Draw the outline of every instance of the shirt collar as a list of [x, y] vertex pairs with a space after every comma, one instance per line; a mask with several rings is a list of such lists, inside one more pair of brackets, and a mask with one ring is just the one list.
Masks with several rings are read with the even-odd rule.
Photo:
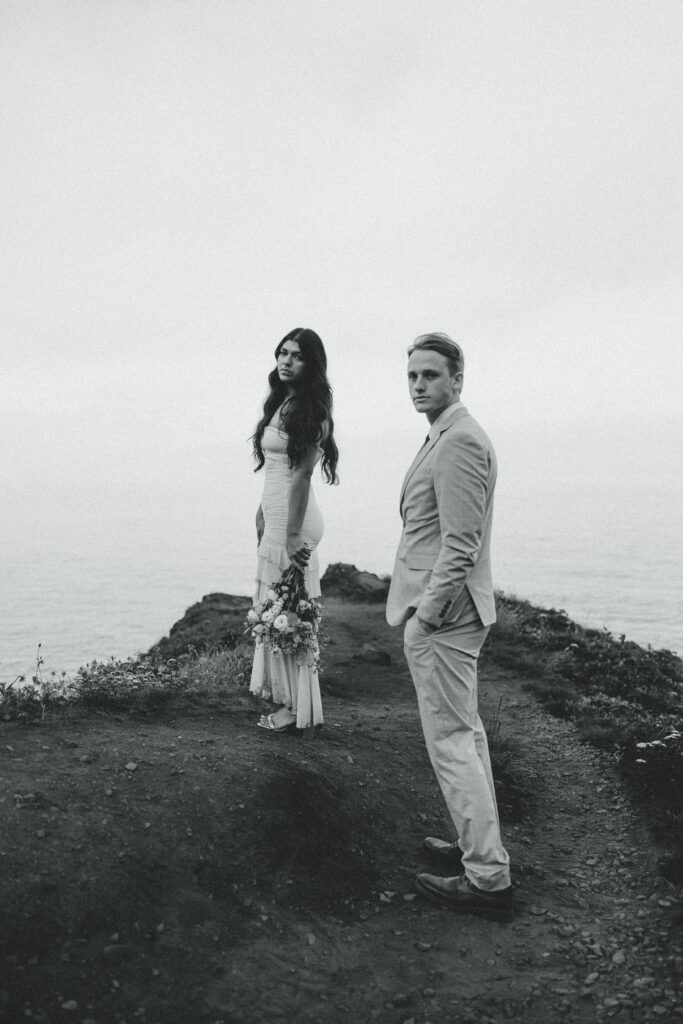
[[449, 423], [455, 411], [463, 407], [462, 401], [458, 401], [446, 407], [436, 420], [430, 426], [429, 435], [429, 440], [431, 441], [438, 437], [443, 428]]

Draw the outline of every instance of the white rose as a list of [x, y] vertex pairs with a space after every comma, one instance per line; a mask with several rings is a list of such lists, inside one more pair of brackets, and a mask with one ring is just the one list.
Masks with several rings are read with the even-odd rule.
[[276, 593], [273, 589], [270, 589], [267, 594], [267, 599], [273, 602], [277, 600], [278, 595]]
[[274, 628], [283, 633], [288, 627], [289, 623], [286, 615], [280, 615], [273, 621]]
[[253, 609], [249, 610], [247, 618], [250, 623], [259, 623], [259, 616]]
[[274, 620], [275, 616], [272, 610], [268, 610], [263, 613], [262, 618], [262, 622], [269, 625]]

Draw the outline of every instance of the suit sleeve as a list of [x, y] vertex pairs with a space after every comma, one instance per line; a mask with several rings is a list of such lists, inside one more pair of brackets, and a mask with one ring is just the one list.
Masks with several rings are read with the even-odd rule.
[[428, 584], [417, 608], [417, 615], [432, 624], [441, 625], [460, 596], [480, 551], [485, 522], [487, 499], [491, 470], [491, 455], [478, 439], [467, 433], [460, 431], [444, 438], [437, 447], [434, 471], [434, 485], [441, 537], [440, 550]]

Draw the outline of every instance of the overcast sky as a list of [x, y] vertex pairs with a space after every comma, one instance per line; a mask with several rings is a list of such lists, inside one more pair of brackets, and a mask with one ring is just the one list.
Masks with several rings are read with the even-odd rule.
[[245, 441], [254, 428], [277, 341], [297, 324], [318, 330], [328, 351], [349, 509], [371, 481], [394, 500], [403, 470], [425, 430], [406, 399], [405, 348], [418, 332], [443, 329], [462, 341], [468, 359], [464, 399], [512, 465], [536, 452], [545, 474], [557, 468], [546, 439], [565, 436], [560, 462], [591, 477], [609, 470], [647, 476], [666, 472], [681, 422], [683, 10], [679, 0], [445, 0], [221, 0], [3, 0], [0, 10], [0, 271], [0, 482], [17, 522], [41, 501], [62, 512], [108, 482], [119, 501], [133, 505], [150, 480], [166, 495], [170, 478], [206, 498], [205, 482], [229, 469], [228, 485], [257, 495]]

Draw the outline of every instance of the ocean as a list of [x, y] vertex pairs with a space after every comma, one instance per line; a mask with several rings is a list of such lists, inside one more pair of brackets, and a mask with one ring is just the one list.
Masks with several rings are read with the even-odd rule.
[[[143, 652], [164, 635], [189, 606], [214, 590], [247, 595], [252, 593], [255, 552], [253, 517], [259, 488], [251, 478], [238, 498], [218, 486], [190, 503], [148, 500], [113, 517], [54, 507], [49, 516], [26, 512], [5, 527], [0, 605], [0, 682], [34, 673], [39, 643], [44, 673], [72, 673], [93, 659], [123, 658]], [[665, 647], [683, 654], [683, 540], [679, 523], [681, 493], [659, 485], [595, 487], [534, 480], [521, 488], [502, 481], [497, 494], [494, 533], [494, 575], [497, 588], [545, 607], [563, 608], [574, 620], [656, 648]], [[318, 482], [315, 488], [327, 525], [320, 551], [321, 567], [340, 560], [380, 574], [390, 573], [400, 529], [395, 494], [383, 495], [362, 516], [356, 513], [362, 489], [344, 498], [342, 488], [325, 488]]]

